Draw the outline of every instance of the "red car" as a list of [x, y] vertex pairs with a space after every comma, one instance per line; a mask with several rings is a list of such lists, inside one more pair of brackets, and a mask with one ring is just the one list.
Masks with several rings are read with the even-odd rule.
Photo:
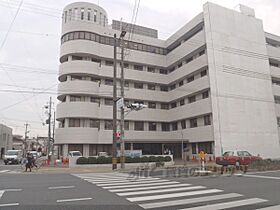
[[216, 164], [224, 166], [233, 165], [239, 166], [242, 165], [249, 165], [252, 161], [257, 160], [261, 160], [262, 158], [258, 156], [253, 156], [247, 151], [227, 151], [220, 157], [216, 157]]

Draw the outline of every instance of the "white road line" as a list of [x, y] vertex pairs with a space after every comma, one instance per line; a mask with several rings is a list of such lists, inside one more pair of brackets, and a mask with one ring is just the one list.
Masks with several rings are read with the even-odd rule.
[[10, 203], [6, 204], [0, 204], [0, 207], [5, 207], [14, 206], [18, 206], [20, 204], [18, 203]]
[[0, 190], [0, 200], [3, 195], [5, 191], [6, 190]]
[[123, 182], [114, 183], [104, 184], [100, 184], [93, 182], [90, 183], [97, 184], [97, 186], [102, 186], [100, 187], [106, 186], [110, 186], [125, 185], [137, 184], [142, 183], [151, 183], [162, 182], [166, 182], [170, 180], [153, 180], [149, 181], [143, 180], [137, 180], [133, 181], [129, 181]]
[[143, 190], [158, 189], [174, 187], [180, 187], [189, 186], [192, 184], [172, 184], [174, 185], [170, 184], [172, 185], [157, 186], [145, 187], [131, 188], [127, 189], [123, 189], [109, 190], [111, 192], [123, 192], [136, 191]]
[[129, 185], [115, 186], [109, 186], [108, 187], [106, 186], [101, 188], [108, 189], [121, 189], [126, 188], [137, 187], [152, 186], [162, 186], [163, 184], [166, 185], [173, 184], [177, 184], [180, 182], [174, 181], [170, 181], [168, 182], [152, 183], [144, 184], [146, 183], [142, 184], [144, 183], [140, 184]]
[[144, 181], [153, 180], [159, 180], [159, 178], [153, 178], [145, 179], [147, 178], [143, 179], [142, 178], [140, 179], [130, 179], [114, 180], [102, 180], [98, 181], [100, 180], [89, 179], [85, 179], [86, 181], [90, 181], [91, 183], [98, 184], [113, 183], [128, 182]]
[[74, 187], [76, 186], [56, 186], [54, 187], [48, 187], [49, 190], [62, 189], [76, 188]]
[[225, 199], [238, 197], [243, 196], [243, 195], [235, 193], [231, 193], [227, 194], [218, 195], [210, 196], [206, 196], [195, 198], [178, 200], [166, 201], [162, 202], [158, 202], [143, 204], [139, 204], [139, 206], [145, 209], [157, 208], [171, 206], [184, 205], [210, 201]]
[[18, 192], [23, 190], [21, 189], [3, 189], [4, 191], [11, 192]]
[[188, 192], [174, 193], [169, 194], [157, 195], [148, 196], [138, 197], [126, 198], [127, 200], [132, 202], [141, 201], [157, 200], [158, 199], [172, 198], [188, 196], [197, 195], [213, 193], [216, 193], [223, 192], [223, 190], [215, 189], [212, 189], [208, 190], [192, 191]]
[[242, 176], [246, 177], [259, 178], [269, 179], [280, 180], [280, 177], [274, 177], [268, 176], [254, 175], [252, 175], [246, 174]]
[[278, 206], [272, 206], [259, 209], [257, 210], [279, 210], [280, 209], [280, 205], [276, 205]]
[[5, 173], [11, 171], [9, 170], [1, 170], [0, 173]]
[[140, 195], [147, 194], [159, 193], [172, 192], [178, 191], [191, 190], [205, 189], [207, 187], [201, 186], [194, 186], [190, 187], [185, 187], [175, 188], [167, 189], [151, 190], [144, 191], [132, 192], [120, 193], [116, 193], [117, 195], [122, 196]]
[[110, 178], [115, 177], [121, 177], [119, 178], [124, 177], [129, 177], [129, 174], [85, 174], [79, 175], [73, 174], [76, 176], [81, 178], [90, 177], [112, 177]]
[[80, 201], [90, 200], [93, 198], [75, 198], [73, 199], [69, 199], [57, 200], [57, 203], [63, 202], [67, 202]]
[[226, 202], [215, 204], [205, 205], [197, 207], [181, 209], [182, 210], [206, 210], [204, 209], [211, 210], [219, 210], [226, 209], [230, 208], [243, 206], [248, 205], [256, 204], [264, 202], [267, 202], [267, 200], [256, 198], [251, 198], [253, 199], [248, 199], [240, 200], [236, 201]]

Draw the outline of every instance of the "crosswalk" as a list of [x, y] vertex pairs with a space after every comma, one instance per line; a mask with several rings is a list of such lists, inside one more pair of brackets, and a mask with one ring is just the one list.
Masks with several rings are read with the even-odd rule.
[[[121, 197], [123, 197], [127, 200], [136, 204], [144, 209], [151, 209], [158, 208], [188, 210], [204, 210], [202, 209], [213, 210], [235, 208], [255, 209], [257, 204], [266, 204], [268, 200], [257, 198], [244, 198], [244, 195], [237, 193], [226, 193], [221, 189], [209, 189], [208, 187], [200, 185], [195, 186], [191, 184], [187, 183], [152, 177], [131, 177], [127, 174], [114, 172], [116, 173], [101, 173], [79, 174], [72, 174], [75, 176], [104, 189]], [[270, 206], [262, 209], [274, 210], [279, 209], [279, 206]]]
[[8, 170], [0, 170], [0, 174], [15, 174], [22, 173], [20, 171]]

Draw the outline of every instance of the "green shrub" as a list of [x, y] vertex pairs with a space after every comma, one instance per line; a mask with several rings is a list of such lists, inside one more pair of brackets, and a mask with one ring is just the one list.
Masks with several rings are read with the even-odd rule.
[[97, 162], [97, 158], [95, 157], [88, 157], [88, 164], [96, 164]]
[[173, 159], [169, 156], [165, 156], [164, 158], [164, 162], [169, 162]]
[[97, 160], [97, 164], [106, 164], [107, 162], [107, 158], [102, 156], [100, 157], [98, 157]]
[[145, 162], [143, 163], [148, 162], [149, 162], [149, 157], [145, 156], [144, 156], [142, 157], [141, 158], [141, 162]]
[[133, 158], [132, 159], [132, 163], [140, 163], [141, 162], [141, 158], [139, 157], [135, 157]]
[[78, 164], [88, 164], [88, 158], [84, 157], [79, 157], [76, 162]]
[[156, 162], [157, 161], [157, 157], [153, 156], [149, 156], [149, 162]]
[[125, 157], [125, 162], [128, 163], [134, 163], [134, 158], [130, 157]]
[[164, 162], [165, 160], [166, 159], [162, 156], [158, 156], [160, 157], [157, 157], [157, 161], [155, 162]]

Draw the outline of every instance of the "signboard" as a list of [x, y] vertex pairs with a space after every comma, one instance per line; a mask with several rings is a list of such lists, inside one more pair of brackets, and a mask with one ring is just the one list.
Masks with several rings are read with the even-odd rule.
[[117, 100], [117, 109], [119, 110], [124, 107], [124, 98], [121, 98]]
[[[124, 156], [127, 157], [141, 157], [142, 155], [142, 150], [124, 150]], [[119, 157], [121, 153], [119, 149], [117, 152], [117, 156]]]

